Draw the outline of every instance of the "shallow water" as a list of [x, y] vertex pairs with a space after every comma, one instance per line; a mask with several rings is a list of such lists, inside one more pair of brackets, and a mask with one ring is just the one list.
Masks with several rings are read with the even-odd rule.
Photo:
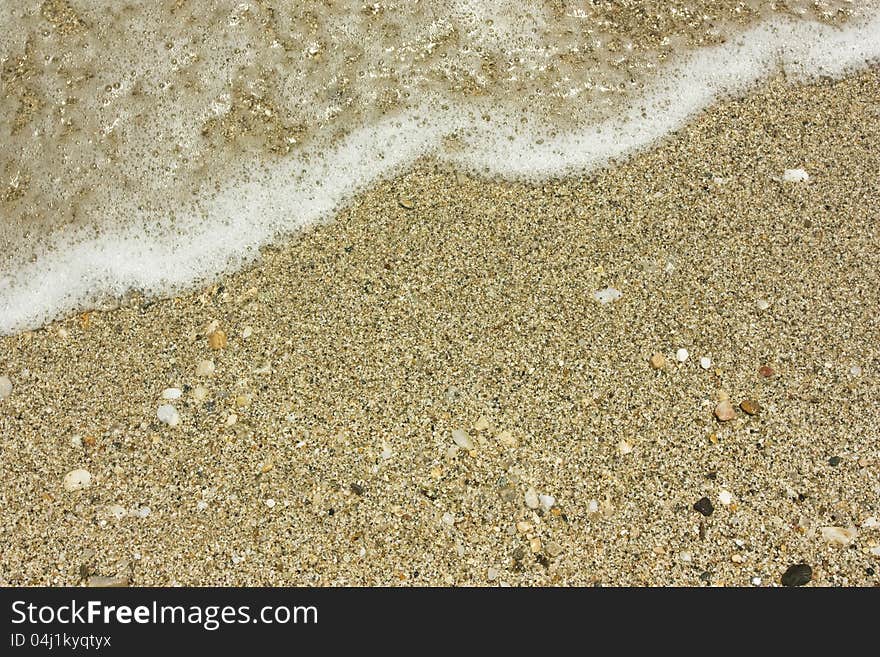
[[491, 176], [534, 177], [584, 171], [650, 145], [721, 95], [738, 92], [765, 75], [839, 75], [880, 57], [880, 15], [874, 2], [740, 2], [511, 2], [507, 1], [350, 4], [257, 2], [128, 2], [78, 0], [12, 3], [0, 7], [0, 127], [5, 135], [0, 163], [0, 334], [37, 326], [63, 313], [138, 290], [161, 296], [250, 262], [261, 246], [308, 223], [327, 218], [357, 190], [427, 154]]

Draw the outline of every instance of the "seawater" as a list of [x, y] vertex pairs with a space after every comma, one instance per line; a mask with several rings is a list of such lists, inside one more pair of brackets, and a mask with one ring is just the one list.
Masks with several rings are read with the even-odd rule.
[[133, 291], [162, 296], [182, 291], [253, 261], [261, 247], [334, 214], [354, 193], [428, 155], [478, 175], [533, 179], [584, 172], [650, 146], [718, 98], [742, 93], [761, 79], [780, 71], [795, 81], [844, 74], [880, 60], [880, 11], [876, 2], [567, 1], [275, 2], [51, 0], [0, 4], [0, 335], [37, 327], [65, 313], [117, 299]]

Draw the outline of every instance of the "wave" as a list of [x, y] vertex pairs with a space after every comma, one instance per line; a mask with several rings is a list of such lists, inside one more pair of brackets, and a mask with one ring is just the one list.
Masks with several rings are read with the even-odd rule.
[[[226, 186], [203, 204], [199, 211], [172, 218], [151, 216], [148, 211], [134, 209], [128, 221], [99, 231], [83, 226], [54, 234], [28, 262], [16, 262], [14, 256], [0, 278], [0, 334], [10, 334], [40, 326], [64, 314], [117, 299], [134, 290], [150, 296], [171, 296], [237, 269], [257, 259], [261, 247], [312, 224], [331, 218], [351, 197], [381, 179], [398, 173], [421, 157], [432, 156], [477, 174], [531, 180], [586, 172], [648, 148], [720, 98], [741, 94], [780, 68], [792, 80], [801, 82], [820, 77], [839, 77], [880, 60], [880, 15], [859, 19], [841, 28], [814, 22], [774, 19], [735, 36], [724, 44], [699, 50], [663, 66], [640, 96], [629, 101], [616, 118], [591, 123], [588, 103], [583, 106], [583, 117], [568, 117], [563, 130], [558, 120], [518, 110], [483, 97], [471, 100], [439, 98], [391, 117], [373, 121], [333, 143], [332, 149], [315, 143], [240, 181]], [[454, 136], [461, 146], [453, 150], [444, 146]]]

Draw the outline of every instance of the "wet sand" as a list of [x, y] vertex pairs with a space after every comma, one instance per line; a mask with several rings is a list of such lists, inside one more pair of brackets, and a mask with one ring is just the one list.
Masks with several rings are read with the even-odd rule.
[[[880, 580], [880, 318], [880, 69], [841, 81], [794, 88], [773, 80], [745, 99], [717, 105], [647, 154], [595, 175], [534, 185], [479, 180], [427, 163], [362, 195], [335, 220], [265, 252], [261, 263], [193, 294], [163, 301], [135, 300], [115, 310], [78, 315], [33, 332], [0, 339], [0, 373], [11, 381], [11, 393], [0, 401], [0, 524], [4, 546], [0, 585], [127, 583], [134, 585], [778, 585], [789, 565], [809, 564], [814, 585], [876, 585]], [[780, 181], [785, 169], [805, 169], [807, 182]], [[604, 305], [593, 294], [611, 286], [623, 295]], [[179, 389], [179, 399], [162, 399], [165, 389]], [[66, 474], [81, 469], [80, 490]]]

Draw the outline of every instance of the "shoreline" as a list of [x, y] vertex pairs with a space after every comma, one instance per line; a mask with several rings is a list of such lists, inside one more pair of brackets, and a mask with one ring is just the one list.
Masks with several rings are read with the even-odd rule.
[[[815, 585], [876, 585], [880, 554], [878, 490], [880, 397], [880, 253], [876, 209], [880, 196], [880, 69], [875, 67], [837, 82], [795, 86], [772, 80], [742, 99], [716, 104], [646, 153], [614, 168], [538, 185], [473, 179], [426, 162], [359, 195], [336, 219], [264, 252], [257, 264], [197, 293], [72, 316], [36, 331], [0, 338], [0, 375], [10, 376], [12, 392], [0, 402], [2, 536], [8, 546], [0, 570], [2, 585], [77, 584], [95, 577], [119, 578], [132, 585], [558, 585], [772, 585], [794, 563], [810, 564]], [[81, 468], [90, 474], [87, 488], [66, 490], [64, 476]], [[713, 411], [728, 395], [736, 418], [719, 423]], [[159, 406], [173, 405], [180, 424], [171, 427], [156, 416]], [[804, 168], [808, 183], [782, 183], [783, 170]], [[611, 287], [623, 295], [604, 305], [593, 294]], [[713, 503], [710, 515], [694, 508], [705, 497]], [[744, 401], [759, 402], [754, 416], [739, 408]], [[658, 352], [667, 362], [654, 370], [648, 360]]]

